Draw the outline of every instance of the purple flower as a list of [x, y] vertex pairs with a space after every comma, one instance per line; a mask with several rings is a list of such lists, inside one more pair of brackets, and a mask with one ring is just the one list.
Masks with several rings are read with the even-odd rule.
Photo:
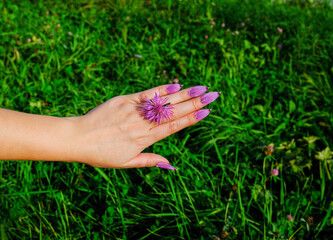
[[293, 216], [290, 214], [288, 216], [287, 214], [287, 219], [291, 222], [295, 221], [294, 220]]
[[137, 54], [135, 54], [134, 57], [138, 58], [142, 58], [142, 56]]
[[272, 169], [271, 172], [270, 172], [272, 176], [278, 176], [279, 175], [279, 171], [276, 169]]
[[282, 45], [278, 44], [277, 43], [277, 47], [281, 49], [282, 49]]
[[152, 100], [145, 98], [144, 99], [145, 101], [142, 106], [141, 111], [142, 115], [144, 116], [144, 119], [150, 120], [150, 122], [156, 121], [159, 126], [162, 123], [166, 120], [170, 120], [173, 116], [173, 111], [172, 113], [173, 106], [169, 104], [166, 105], [168, 98], [163, 98], [155, 92], [155, 96]]

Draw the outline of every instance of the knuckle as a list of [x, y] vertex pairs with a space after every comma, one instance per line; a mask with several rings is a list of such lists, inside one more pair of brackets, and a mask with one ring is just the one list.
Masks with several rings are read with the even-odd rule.
[[195, 118], [194, 114], [189, 114], [186, 116], [186, 120], [188, 124], [194, 123], [195, 122]]
[[123, 96], [118, 96], [116, 97], [115, 97], [111, 99], [110, 100], [110, 104], [111, 102], [110, 106], [120, 108], [124, 108], [126, 105], [126, 100], [125, 102]]
[[190, 97], [188, 91], [189, 90], [184, 90], [180, 91], [181, 94], [181, 98], [184, 99], [188, 99]]
[[178, 122], [176, 121], [171, 121], [168, 125], [168, 133], [171, 134], [178, 131]]
[[157, 87], [157, 92], [161, 94], [166, 94], [167, 92], [166, 93], [166, 88], [162, 86], [158, 86], [160, 87]]
[[148, 98], [147, 94], [143, 92], [144, 93], [140, 93], [139, 95], [139, 99], [142, 100], [146, 98]]
[[194, 110], [196, 110], [200, 108], [199, 104], [198, 103], [197, 99], [195, 99], [191, 100], [191, 101], [193, 109]]

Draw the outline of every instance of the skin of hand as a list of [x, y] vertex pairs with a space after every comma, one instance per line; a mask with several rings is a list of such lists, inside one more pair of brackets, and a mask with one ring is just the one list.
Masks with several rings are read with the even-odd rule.
[[[186, 89], [172, 93], [168, 92], [168, 85], [164, 85], [143, 92], [115, 97], [98, 106], [83, 116], [62, 118], [22, 113], [1, 109], [0, 114], [5, 113], [0, 122], [7, 125], [0, 138], [8, 140], [0, 140], [0, 144], [4, 143], [0, 149], [0, 159], [11, 160], [36, 160], [57, 161], [78, 162], [88, 164], [94, 167], [113, 168], [129, 168], [152, 167], [159, 163], [170, 163], [167, 159], [159, 155], [151, 153], [141, 153], [145, 148], [166, 137], [201, 120], [195, 113], [213, 100], [203, 101], [204, 96], [191, 97], [190, 89]], [[152, 99], [155, 93], [159, 93], [163, 98], [168, 97], [168, 103], [173, 104], [173, 119], [158, 125], [143, 118], [138, 109], [144, 98]]]

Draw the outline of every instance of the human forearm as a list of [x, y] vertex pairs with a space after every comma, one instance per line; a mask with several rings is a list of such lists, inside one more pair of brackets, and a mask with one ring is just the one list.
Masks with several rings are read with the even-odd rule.
[[73, 136], [74, 130], [73, 118], [63, 118], [31, 114], [23, 113], [4, 109], [0, 109], [0, 160], [35, 160], [58, 161], [71, 161], [71, 136]]
[[[148, 147], [156, 142], [201, 120], [209, 114], [210, 109], [200, 109], [214, 101], [219, 95], [218, 91], [204, 94], [208, 88], [204, 86], [198, 86], [182, 90], [180, 84], [172, 84], [158, 87], [134, 94], [115, 97], [98, 106], [85, 115], [76, 117], [64, 118], [23, 113], [8, 110], [0, 109], [0, 160], [33, 160], [56, 161], [79, 162], [96, 167], [117, 168], [150, 167], [156, 166], [173, 170], [176, 169], [168, 164], [168, 160], [161, 156], [153, 153], [141, 153]], [[169, 111], [168, 116], [164, 115]]]

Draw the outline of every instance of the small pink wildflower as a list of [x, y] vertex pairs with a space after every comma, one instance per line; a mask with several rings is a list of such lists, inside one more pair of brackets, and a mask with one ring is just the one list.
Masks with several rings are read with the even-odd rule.
[[47, 30], [51, 28], [50, 27], [48, 24], [46, 27]]
[[29, 38], [27, 39], [27, 43], [31, 43], [32, 40]]
[[58, 23], [57, 26], [59, 29], [61, 25]]
[[294, 220], [293, 216], [290, 214], [288, 216], [287, 214], [287, 219], [291, 222], [295, 221]]
[[208, 39], [208, 35], [205, 35], [205, 39]]
[[38, 40], [37, 38], [37, 42], [40, 43], [41, 41], [40, 37]]
[[178, 82], [180, 81], [176, 78], [172, 81], [176, 84], [180, 83]]
[[127, 15], [126, 20], [130, 20], [130, 16], [128, 16]]
[[226, 24], [225, 26], [225, 23], [222, 23], [221, 26], [223, 28], [225, 28]]
[[279, 171], [276, 169], [272, 169], [270, 173], [271, 173], [271, 176], [278, 176], [279, 175]]
[[283, 33], [283, 29], [279, 27], [277, 27], [278, 32], [281, 34]]
[[239, 33], [239, 31], [236, 30], [235, 33], [237, 36]]
[[46, 13], [47, 17], [49, 15], [49, 11], [47, 9]]
[[270, 156], [271, 156], [274, 151], [274, 144], [268, 144], [270, 145], [266, 146], [265, 151], [264, 150], [265, 155]]

